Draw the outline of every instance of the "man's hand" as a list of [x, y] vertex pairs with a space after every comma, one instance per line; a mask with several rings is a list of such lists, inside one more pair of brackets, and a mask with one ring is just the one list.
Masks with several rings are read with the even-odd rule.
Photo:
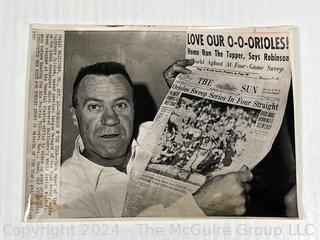
[[168, 67], [163, 73], [163, 75], [169, 87], [171, 87], [176, 77], [179, 73], [183, 73], [187, 74], [192, 72], [188, 69], [186, 67], [194, 64], [194, 59], [183, 59], [185, 60], [181, 60], [177, 61]]
[[246, 209], [245, 205], [246, 199], [246, 195], [250, 190], [251, 186], [247, 183], [252, 180], [252, 174], [249, 170], [247, 166], [243, 166], [239, 171], [220, 176], [215, 177], [207, 181], [198, 191], [194, 193], [194, 199], [198, 205], [207, 216], [213, 216], [242, 215], [245, 213]]

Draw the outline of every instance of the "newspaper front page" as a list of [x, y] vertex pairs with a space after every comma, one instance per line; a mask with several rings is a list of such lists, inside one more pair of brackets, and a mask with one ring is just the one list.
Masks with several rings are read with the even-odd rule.
[[186, 58], [195, 58], [195, 64], [189, 68], [193, 73], [181, 74], [177, 77], [160, 108], [151, 128], [146, 137], [142, 140], [139, 161], [129, 183], [129, 189], [124, 214], [128, 216], [135, 216], [148, 207], [159, 204], [169, 206], [187, 193], [193, 193], [204, 183], [207, 178], [237, 171], [244, 165], [252, 169], [266, 156], [272, 145], [281, 125], [286, 106], [288, 93], [291, 81], [291, 69], [289, 43], [290, 32], [259, 32], [259, 29], [252, 29], [248, 32], [239, 32], [235, 31], [215, 33], [200, 31], [188, 31], [186, 39]]
[[[25, 198], [24, 221], [43, 221], [57, 219], [84, 219], [146, 216], [159, 217], [190, 217], [177, 205], [182, 199], [197, 217], [203, 213], [190, 194], [202, 188], [207, 181], [239, 171], [245, 164], [252, 173], [250, 198], [246, 198], [245, 211], [237, 215], [260, 216], [289, 216], [285, 202], [286, 195], [292, 190], [295, 197], [296, 175], [293, 114], [292, 81], [294, 76], [293, 31], [292, 27], [251, 28], [167, 27], [34, 25], [30, 34], [29, 88], [27, 134]], [[195, 62], [181, 68], [190, 70], [188, 74], [181, 74], [180, 62], [192, 58]], [[167, 70], [173, 70], [176, 77], [174, 83], [166, 75]], [[271, 209], [268, 202], [273, 202], [276, 207]]]

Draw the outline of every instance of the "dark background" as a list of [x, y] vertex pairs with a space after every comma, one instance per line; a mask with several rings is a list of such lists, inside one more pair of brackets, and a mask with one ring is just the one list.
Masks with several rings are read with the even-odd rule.
[[286, 109], [280, 129], [270, 151], [265, 157], [252, 171], [253, 175], [253, 179], [251, 183], [252, 188], [250, 192], [250, 202], [248, 200], [246, 216], [257, 216], [280, 217], [286, 216], [286, 208], [283, 200], [288, 192], [296, 185], [296, 167], [295, 144], [294, 121], [293, 94], [292, 87], [290, 87]]

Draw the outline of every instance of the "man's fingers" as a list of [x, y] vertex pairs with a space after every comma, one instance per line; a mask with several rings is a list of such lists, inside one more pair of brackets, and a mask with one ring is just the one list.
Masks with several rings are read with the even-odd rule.
[[251, 185], [247, 183], [243, 183], [243, 185], [242, 185], [245, 192], [246, 193], [248, 193], [251, 189]]
[[245, 214], [246, 210], [245, 206], [238, 206], [238, 207], [234, 209], [234, 215], [241, 216]]
[[242, 182], [250, 182], [252, 180], [253, 176], [247, 165], [243, 165], [239, 171], [237, 172], [239, 180]]
[[192, 72], [188, 69], [187, 69], [183, 66], [176, 64], [175, 63], [172, 67], [173, 72], [174, 70], [175, 76], [179, 73], [183, 73], [187, 74]]
[[238, 179], [242, 182], [249, 182], [251, 181], [253, 177], [252, 173], [248, 170], [244, 171], [241, 171], [237, 172]]
[[248, 166], [244, 164], [239, 171], [248, 171], [249, 170]]
[[207, 181], [214, 181], [214, 182], [218, 181], [223, 178], [224, 175], [220, 175], [216, 176], [212, 177], [213, 176], [207, 177]]
[[163, 75], [169, 86], [170, 88], [173, 83], [174, 80], [179, 73], [188, 74], [192, 72], [190, 70], [185, 67], [190, 66], [196, 61], [193, 59], [183, 59], [185, 60], [180, 60], [176, 62], [172, 65], [167, 68], [163, 73]]
[[176, 64], [184, 67], [193, 65], [195, 61], [194, 59], [183, 59], [185, 60], [180, 60], [176, 62]]

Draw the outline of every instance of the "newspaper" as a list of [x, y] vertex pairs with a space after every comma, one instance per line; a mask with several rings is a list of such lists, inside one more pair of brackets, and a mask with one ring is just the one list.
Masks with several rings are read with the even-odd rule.
[[[287, 193], [296, 183], [294, 136], [294, 126], [287, 125], [284, 115], [293, 120], [293, 110], [285, 111], [294, 104], [286, 100], [294, 77], [293, 32], [292, 27], [243, 28], [174, 27], [33, 25], [30, 34], [29, 67], [29, 92], [27, 117], [25, 204], [24, 221], [39, 221], [57, 219], [128, 217], [143, 216], [142, 212], [153, 206], [173, 207], [174, 216], [185, 216], [179, 209], [174, 209], [174, 204], [185, 196], [198, 190], [207, 180], [238, 170], [246, 164], [254, 174], [259, 162], [279, 161], [279, 174], [290, 172], [291, 177], [268, 185], [277, 184], [284, 186], [274, 198], [282, 204]], [[184, 59], [194, 59], [194, 64], [187, 67], [191, 72], [187, 74], [179, 74], [169, 89], [163, 75], [165, 71]], [[274, 143], [278, 137], [284, 141], [288, 154], [282, 155], [284, 147]], [[254, 216], [287, 216], [285, 212], [258, 214]], [[260, 196], [259, 189], [253, 184], [253, 196]], [[275, 169], [262, 166], [271, 177]], [[151, 216], [165, 216], [161, 210]], [[144, 122], [153, 121], [151, 126]], [[280, 134], [282, 128], [285, 134]]]
[[237, 171], [244, 165], [252, 169], [265, 157], [270, 150], [281, 125], [286, 106], [288, 93], [291, 81], [291, 68], [289, 44], [290, 32], [260, 32], [255, 29], [248, 32], [226, 32], [216, 33], [200, 31], [189, 31], [186, 36], [186, 58], [195, 58], [195, 64], [189, 68], [193, 73], [178, 75], [159, 110], [151, 128], [146, 137], [142, 140], [139, 161], [129, 183], [129, 190], [124, 212], [125, 216], [135, 216], [148, 207], [159, 204], [169, 206], [187, 193], [194, 193], [208, 178]]

